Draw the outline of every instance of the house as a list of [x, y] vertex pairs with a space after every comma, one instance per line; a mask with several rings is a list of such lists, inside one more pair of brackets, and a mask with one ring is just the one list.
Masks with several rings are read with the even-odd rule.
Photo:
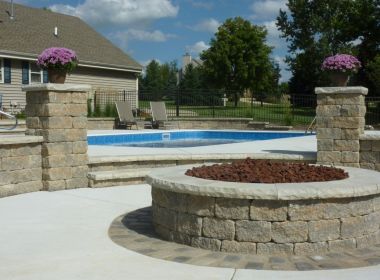
[[182, 67], [179, 71], [179, 80], [182, 80], [182, 78], [186, 71], [186, 69], [188, 65], [192, 65], [194, 68], [197, 67], [201, 66], [203, 63], [203, 61], [199, 59], [192, 58], [192, 57], [189, 53], [185, 53], [182, 58]]
[[93, 89], [103, 88], [136, 92], [137, 101], [138, 80], [137, 76], [142, 70], [142, 66], [80, 19], [72, 16], [57, 13], [44, 9], [33, 8], [15, 4], [12, 10], [10, 2], [0, 0], [0, 92], [4, 109], [9, 110], [10, 105], [17, 105], [22, 109], [25, 105], [25, 93], [20, 89], [24, 85], [47, 82], [47, 73], [39, 69], [35, 62], [38, 55], [45, 49], [51, 47], [65, 47], [75, 51], [79, 59], [79, 65], [66, 79], [66, 83], [88, 84], [92, 85]]

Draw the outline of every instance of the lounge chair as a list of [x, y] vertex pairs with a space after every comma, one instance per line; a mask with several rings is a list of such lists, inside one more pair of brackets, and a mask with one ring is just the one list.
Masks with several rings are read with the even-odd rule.
[[151, 101], [150, 104], [152, 115], [153, 120], [152, 127], [156, 126], [158, 123], [158, 128], [162, 127], [166, 129], [166, 128], [173, 127], [179, 128], [178, 122], [174, 123], [168, 122], [167, 116], [165, 103], [160, 101], [160, 102], [154, 101], [156, 102]]
[[118, 114], [118, 118], [116, 121], [115, 127], [117, 128], [124, 127], [130, 130], [132, 126], [135, 125], [137, 130], [138, 128], [137, 123], [133, 115], [132, 109], [130, 104], [126, 101], [116, 101], [115, 103]]

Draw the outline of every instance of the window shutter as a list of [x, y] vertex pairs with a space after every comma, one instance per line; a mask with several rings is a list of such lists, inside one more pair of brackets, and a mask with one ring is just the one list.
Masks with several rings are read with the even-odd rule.
[[3, 60], [4, 64], [4, 83], [11, 83], [11, 60], [9, 59], [5, 59]]
[[22, 61], [22, 84], [29, 84], [29, 62], [25, 61]]
[[44, 69], [43, 72], [43, 83], [48, 83], [48, 71]]

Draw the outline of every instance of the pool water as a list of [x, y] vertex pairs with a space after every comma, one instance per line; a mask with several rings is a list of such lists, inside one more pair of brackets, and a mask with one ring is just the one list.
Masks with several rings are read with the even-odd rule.
[[88, 145], [108, 145], [134, 147], [165, 148], [169, 148], [192, 147], [214, 145], [252, 141], [284, 138], [305, 136], [305, 134], [300, 132], [268, 132], [246, 131], [232, 131], [200, 130], [179, 130], [181, 131], [131, 133], [127, 134], [99, 135], [92, 135], [88, 136]]
[[246, 142], [248, 140], [238, 141], [240, 140], [218, 139], [187, 139], [183, 140], [179, 140], [163, 141], [151, 142], [133, 143], [115, 144], [118, 146], [138, 147], [161, 148], [172, 148], [189, 147], [193, 147], [213, 145], [226, 144], [242, 142]]

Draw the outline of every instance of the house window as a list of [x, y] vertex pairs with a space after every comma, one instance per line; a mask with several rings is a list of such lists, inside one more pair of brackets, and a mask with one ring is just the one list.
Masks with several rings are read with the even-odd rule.
[[4, 83], [4, 70], [3, 59], [0, 59], [0, 83]]
[[30, 64], [29, 62], [30, 70], [29, 75], [29, 80], [31, 84], [36, 83], [43, 83], [43, 72], [36, 64], [31, 62]]

